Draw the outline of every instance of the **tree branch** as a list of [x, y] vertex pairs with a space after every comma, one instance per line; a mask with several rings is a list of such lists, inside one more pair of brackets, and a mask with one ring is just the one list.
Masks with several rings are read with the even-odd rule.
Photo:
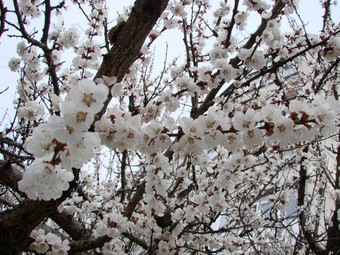
[[[340, 225], [338, 212], [340, 208], [340, 199], [338, 195], [335, 201], [335, 206], [333, 214], [331, 219], [333, 224], [328, 228], [327, 233], [328, 241], [327, 239], [327, 244], [326, 246], [327, 250], [332, 251], [336, 254], [340, 251], [340, 234], [339, 223]], [[335, 174], [336, 172], [335, 181], [335, 188], [336, 190], [340, 190], [340, 147], [339, 145], [336, 152], [336, 159]], [[340, 140], [340, 133], [338, 137]]]
[[127, 159], [127, 155], [128, 151], [126, 150], [125, 149], [122, 153], [121, 168], [121, 190], [122, 190], [120, 202], [123, 203], [125, 199], [126, 179], [126, 175], [125, 170], [126, 172]]
[[44, 1], [45, 5], [45, 19], [44, 23], [43, 34], [41, 40], [41, 42], [47, 45], [47, 41], [49, 33], [50, 24], [51, 14], [52, 8], [51, 10], [51, 5], [50, 0], [46, 0]]
[[138, 204], [139, 202], [143, 197], [145, 190], [145, 181], [143, 181], [143, 182], [137, 189], [134, 195], [125, 209], [123, 216], [130, 218], [134, 210]]
[[[106, 235], [95, 238], [91, 238], [86, 240], [82, 240], [77, 242], [73, 242], [71, 245], [70, 254], [77, 252], [93, 249], [98, 247], [102, 247], [105, 243], [110, 241], [112, 238]], [[123, 214], [124, 217], [130, 218], [132, 214], [139, 202], [142, 198], [145, 190], [145, 180], [138, 188], [130, 201]], [[125, 232], [121, 235], [128, 238], [132, 241], [136, 243], [145, 249], [148, 247], [146, 243], [129, 233]], [[84, 233], [80, 228], [74, 228], [73, 230], [75, 235], [80, 236]], [[66, 218], [61, 218], [62, 225], [68, 222]]]
[[[305, 225], [306, 223], [306, 217], [304, 209], [302, 209], [299, 213], [300, 226], [302, 230], [304, 236], [307, 241], [310, 248], [316, 255], [324, 255], [329, 254], [323, 249], [317, 245], [316, 241], [311, 232], [311, 231], [307, 230]], [[307, 179], [307, 171], [304, 165], [303, 166], [303, 161], [307, 158], [303, 157], [302, 158], [300, 162], [300, 168], [299, 175], [300, 175], [298, 188], [298, 192], [297, 205], [302, 208], [304, 208], [305, 202], [304, 203], [305, 198], [305, 194]], [[307, 148], [306, 151], [303, 152], [307, 152]]]
[[239, 0], [236, 0], [234, 4], [233, 13], [232, 18], [229, 25], [227, 29], [227, 38], [225, 43], [225, 47], [228, 48], [231, 38], [232, 31], [235, 24], [235, 17], [238, 12], [238, 10]]
[[70, 237], [74, 240], [80, 240], [84, 238], [84, 233], [85, 235], [86, 231], [85, 227], [70, 214], [68, 212], [64, 211], [60, 214], [57, 210], [50, 215], [51, 219], [63, 229], [66, 233], [70, 235]]
[[328, 22], [330, 18], [331, 13], [330, 8], [331, 4], [331, 0], [328, 0], [324, 2], [324, 9], [325, 7], [323, 18], [323, 26], [321, 31], [324, 32], [325, 32], [327, 25]]
[[[115, 76], [117, 79], [117, 83], [121, 81], [131, 65], [137, 58], [144, 41], [166, 7], [169, 0], [137, 0], [132, 10], [128, 19], [117, 33], [117, 38], [109, 53], [105, 55], [102, 63], [94, 79], [105, 76], [110, 77]], [[112, 98], [112, 95], [110, 94], [104, 104], [104, 106], [100, 112], [96, 116], [90, 130], [94, 130], [94, 123], [100, 119], [104, 114], [108, 105]]]
[[[51, 215], [57, 208], [71, 193], [77, 185], [79, 171], [74, 168], [74, 173], [75, 179], [71, 182], [68, 190], [63, 192], [62, 196], [58, 200], [42, 201], [34, 201], [26, 198], [23, 202], [13, 209], [0, 213], [0, 251], [6, 254], [12, 254], [13, 251], [21, 251], [26, 250], [32, 241], [29, 237], [31, 231], [45, 219]], [[22, 174], [20, 170], [13, 166], [8, 162], [1, 161], [0, 176], [0, 182], [12, 189], [23, 197], [27, 195], [18, 190], [17, 184], [22, 178]]]
[[324, 83], [327, 77], [332, 71], [334, 69], [337, 67], [340, 61], [340, 60], [339, 56], [327, 70], [323, 75], [315, 89], [315, 94], [319, 92], [321, 90], [325, 83]]
[[94, 249], [98, 247], [102, 247], [105, 243], [110, 241], [112, 238], [106, 235], [96, 238], [90, 239], [73, 242], [70, 247], [69, 254], [73, 254], [77, 252], [80, 252], [89, 250]]
[[4, 7], [3, 2], [4, 1], [0, 0], [0, 14], [1, 12], [0, 19], [0, 38], [1, 36], [5, 30], [5, 20], [7, 9], [8, 8]]

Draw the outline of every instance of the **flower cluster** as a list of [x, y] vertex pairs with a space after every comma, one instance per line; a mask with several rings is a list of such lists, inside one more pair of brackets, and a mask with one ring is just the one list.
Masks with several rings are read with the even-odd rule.
[[72, 172], [63, 169], [59, 166], [53, 166], [53, 164], [36, 161], [33, 164], [27, 167], [24, 175], [22, 180], [18, 184], [19, 189], [25, 192], [29, 198], [35, 200], [40, 199], [44, 200], [57, 199], [62, 195], [62, 191], [67, 190], [69, 186], [69, 182], [74, 178]]
[[31, 244], [30, 248], [34, 251], [40, 254], [52, 255], [57, 254], [64, 255], [68, 254], [68, 250], [70, 249], [68, 240], [63, 240], [58, 236], [54, 234], [49, 232], [50, 233], [45, 234], [45, 232], [42, 228], [38, 230], [33, 230], [31, 234], [31, 237], [36, 240]]
[[35, 18], [39, 17], [41, 13], [40, 9], [39, 11], [39, 6], [41, 1], [40, 0], [36, 0], [30, 1], [21, 0], [19, 3], [19, 5], [22, 15], [31, 16], [29, 17]]
[[102, 143], [106, 145], [110, 148], [115, 148], [121, 151], [130, 148], [137, 146], [141, 141], [140, 128], [141, 130], [141, 120], [139, 116], [134, 116], [132, 117], [130, 113], [126, 113], [120, 109], [116, 108], [111, 108], [107, 113], [102, 119], [101, 121], [96, 123], [96, 131], [101, 135]]
[[241, 31], [244, 30], [244, 29], [247, 24], [247, 19], [249, 15], [248, 12], [240, 11], [235, 17], [235, 21], [237, 25]]
[[49, 35], [49, 40], [52, 41], [57, 44], [59, 48], [58, 49], [59, 51], [64, 48], [66, 49], [71, 48], [75, 48], [78, 43], [79, 38], [79, 34], [76, 28], [71, 28], [67, 29], [64, 27], [58, 27], [51, 31]]
[[21, 59], [12, 59], [9, 64], [10, 64], [11, 70], [15, 71], [16, 70], [17, 70], [21, 61], [25, 63], [30, 63], [29, 65], [25, 65], [25, 72], [27, 76], [29, 82], [37, 82], [41, 80], [43, 76], [41, 68], [41, 62], [39, 58], [39, 50], [35, 47], [31, 46], [27, 46], [22, 40], [17, 46], [17, 52]]
[[47, 123], [39, 126], [34, 130], [32, 136], [28, 138], [25, 144], [25, 148], [36, 157], [37, 157], [33, 164], [27, 167], [22, 180], [19, 183], [19, 188], [27, 194], [30, 199], [41, 199], [48, 200], [52, 198], [55, 199], [61, 196], [63, 190], [67, 190], [69, 186], [68, 182], [73, 179], [72, 168], [81, 168], [83, 164], [90, 160], [94, 155], [94, 148], [100, 145], [100, 138], [98, 134], [89, 132], [88, 131], [94, 119], [94, 115], [101, 109], [109, 91], [106, 85], [102, 84], [97, 84], [90, 80], [85, 79], [71, 85], [70, 92], [61, 106], [62, 116], [52, 115]]
[[24, 106], [18, 108], [18, 116], [19, 118], [23, 118], [31, 121], [34, 120], [36, 120], [44, 115], [44, 109], [42, 105], [35, 101], [27, 101]]
[[336, 129], [336, 116], [340, 113], [338, 101], [333, 100], [330, 98], [319, 104], [314, 104], [298, 101], [291, 101], [288, 109], [285, 105], [277, 106], [268, 104], [256, 111], [253, 109], [249, 109], [244, 112], [237, 111], [230, 122], [228, 117], [211, 108], [206, 116], [201, 116], [197, 119], [187, 118], [180, 118], [178, 122], [180, 129], [180, 140], [172, 147], [177, 151], [182, 151], [186, 153], [200, 153], [204, 150], [208, 150], [217, 147], [218, 145], [223, 146], [234, 152], [242, 149], [253, 149], [258, 147], [265, 143], [269, 145], [278, 144], [281, 148], [285, 148], [291, 144], [314, 140], [318, 137], [332, 134]]

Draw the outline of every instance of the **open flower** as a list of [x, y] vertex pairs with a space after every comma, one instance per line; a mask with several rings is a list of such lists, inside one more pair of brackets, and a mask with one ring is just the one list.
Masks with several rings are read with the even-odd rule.
[[240, 11], [235, 17], [235, 21], [237, 26], [238, 26], [241, 31], [242, 31], [247, 24], [247, 22], [246, 22], [249, 15], [248, 12]]
[[246, 113], [241, 112], [241, 111], [236, 112], [234, 117], [233, 120], [233, 125], [236, 130], [243, 131], [247, 132], [249, 129], [253, 129], [255, 126], [255, 111], [252, 109], [248, 109], [246, 112]]
[[85, 132], [83, 134], [82, 132], [82, 137], [78, 142], [69, 144], [66, 149], [61, 153], [62, 166], [67, 169], [76, 168], [80, 168], [91, 159], [94, 155], [94, 148], [98, 147], [100, 143], [100, 139], [99, 135], [95, 133]]
[[205, 127], [198, 122], [198, 121], [191, 118], [184, 117], [180, 119], [179, 118], [178, 122], [181, 128], [183, 129], [184, 133], [189, 135], [197, 137], [201, 137], [204, 135]]
[[30, 120], [35, 120], [40, 117], [44, 115], [44, 107], [35, 101], [29, 101], [25, 103], [25, 106], [20, 107], [18, 110], [18, 117], [23, 118]]
[[294, 134], [293, 132], [294, 122], [292, 119], [283, 117], [276, 121], [275, 122], [274, 133], [270, 138], [269, 140], [276, 140], [279, 144], [281, 148], [284, 148], [294, 141]]
[[18, 183], [19, 189], [27, 194], [28, 198], [35, 200], [40, 199], [45, 200], [56, 199], [61, 196], [63, 191], [67, 190], [69, 187], [69, 183], [74, 177], [72, 172], [60, 168], [60, 166], [55, 166], [51, 164], [37, 161], [36, 160], [33, 164], [27, 167], [22, 180]]
[[77, 107], [77, 108], [86, 112], [90, 112], [95, 113], [99, 112], [102, 107], [104, 102], [107, 98], [109, 91], [108, 87], [104, 84], [100, 84], [96, 85], [94, 81], [88, 79], [84, 79], [79, 81], [76, 85], [71, 88], [69, 92], [69, 100], [73, 102]]
[[335, 121], [333, 120], [336, 120], [336, 112], [329, 108], [327, 104], [322, 104], [315, 109], [316, 121], [320, 126], [320, 133], [325, 136], [335, 132]]
[[263, 131], [255, 128], [256, 129], [250, 129], [243, 133], [242, 139], [245, 145], [248, 149], [252, 149], [257, 146], [261, 145], [263, 141], [263, 137], [264, 133]]
[[32, 134], [32, 136], [28, 137], [24, 145], [25, 149], [29, 152], [35, 155], [35, 157], [42, 157], [47, 155], [53, 152], [55, 145], [53, 142], [52, 130], [48, 124], [40, 124], [39, 126], [35, 128]]

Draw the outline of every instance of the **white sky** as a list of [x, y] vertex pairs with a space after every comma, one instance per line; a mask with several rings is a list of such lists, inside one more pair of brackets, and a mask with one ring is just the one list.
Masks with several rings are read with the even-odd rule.
[[[15, 97], [15, 90], [16, 88], [18, 75], [10, 71], [8, 67], [9, 58], [16, 57], [16, 45], [13, 41], [13, 39], [8, 39], [6, 34], [3, 34], [0, 40], [0, 90], [1, 91], [8, 87], [9, 87], [8, 91], [0, 95], [0, 125], [5, 112], [12, 116], [14, 115], [14, 111], [12, 108], [12, 102]], [[310, 33], [317, 33], [321, 30], [322, 22], [321, 23], [323, 13], [318, 0], [300, 0], [300, 6], [299, 10], [302, 18], [307, 23], [307, 31]], [[182, 40], [175, 31], [168, 31], [164, 37], [157, 41], [155, 55], [160, 57], [159, 63], [163, 63], [165, 54], [165, 49], [167, 43], [168, 45], [168, 60], [171, 60], [179, 55], [179, 47], [183, 47]], [[76, 7], [70, 8], [72, 15], [64, 15], [63, 18], [66, 25], [71, 24], [82, 30], [82, 24], [87, 21], [82, 16]], [[122, 1], [118, 0], [112, 0], [108, 1], [112, 7], [108, 17], [112, 20], [117, 16], [117, 12], [122, 12], [124, 6], [132, 5], [135, 0], [126, 0]], [[333, 13], [333, 19], [338, 25], [340, 21], [340, 6], [338, 5]], [[248, 23], [254, 27], [259, 23], [256, 21], [249, 20]], [[212, 4], [215, 4], [219, 2], [218, 0], [211, 0]], [[254, 29], [250, 27], [246, 30], [251, 32]]]

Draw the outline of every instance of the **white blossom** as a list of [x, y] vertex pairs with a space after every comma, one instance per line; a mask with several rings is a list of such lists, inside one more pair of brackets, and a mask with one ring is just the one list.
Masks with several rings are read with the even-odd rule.
[[69, 187], [69, 183], [74, 177], [72, 172], [66, 170], [48, 163], [41, 162], [35, 161], [33, 164], [27, 167], [24, 173], [23, 178], [18, 184], [19, 189], [27, 194], [28, 198], [35, 200], [40, 199], [45, 200], [56, 199], [60, 197], [63, 191], [67, 190]]
[[71, 89], [68, 96], [70, 101], [72, 101], [78, 108], [86, 112], [90, 112], [95, 113], [99, 112], [99, 111], [103, 105], [103, 103], [106, 99], [109, 91], [108, 87], [102, 84], [96, 85], [93, 81], [86, 79], [79, 81], [75, 86], [71, 87]]
[[43, 116], [45, 112], [44, 113], [44, 109], [42, 105], [35, 101], [29, 101], [25, 103], [25, 106], [19, 107], [18, 112], [18, 117], [20, 118], [24, 118], [28, 120], [37, 120], [38, 118]]

